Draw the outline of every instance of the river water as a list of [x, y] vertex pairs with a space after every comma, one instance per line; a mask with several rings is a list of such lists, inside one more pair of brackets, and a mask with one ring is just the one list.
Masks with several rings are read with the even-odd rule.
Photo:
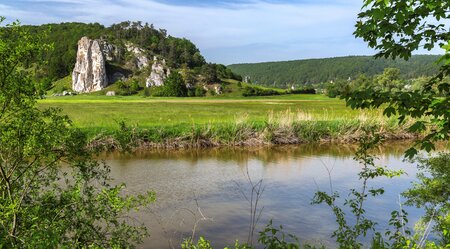
[[[178, 248], [183, 239], [192, 236], [194, 230], [195, 239], [200, 235], [212, 241], [215, 248], [222, 248], [227, 245], [233, 245], [236, 239], [244, 243], [248, 240], [251, 204], [248, 200], [252, 195], [250, 179], [254, 184], [261, 180], [264, 191], [259, 199], [258, 208], [263, 208], [256, 231], [261, 231], [271, 218], [276, 226], [282, 224], [285, 232], [295, 234], [301, 241], [329, 247], [335, 247], [331, 234], [337, 227], [334, 216], [326, 205], [311, 205], [311, 201], [316, 191], [338, 191], [346, 198], [349, 188], [361, 188], [357, 175], [361, 166], [352, 159], [356, 146], [332, 145], [303, 145], [299, 146], [264, 147], [260, 148], [224, 148], [174, 151], [151, 151], [128, 154], [109, 154], [102, 157], [111, 166], [112, 176], [117, 182], [124, 182], [127, 186], [127, 192], [135, 194], [151, 190], [156, 191], [157, 201], [145, 209], [132, 214], [131, 221], [142, 223], [149, 228], [150, 236], [139, 248]], [[408, 148], [405, 144], [391, 144], [378, 148], [375, 152], [378, 158], [377, 163], [393, 169], [403, 169], [407, 174], [394, 179], [379, 178], [369, 182], [370, 186], [383, 186], [386, 191], [382, 197], [367, 202], [365, 207], [369, 217], [379, 223], [378, 228], [386, 229], [391, 211], [399, 209], [399, 194], [410, 186], [417, 172], [416, 165], [402, 161], [403, 152]], [[422, 213], [420, 209], [408, 208], [410, 222], [414, 223]], [[255, 231], [254, 242], [259, 237]]]

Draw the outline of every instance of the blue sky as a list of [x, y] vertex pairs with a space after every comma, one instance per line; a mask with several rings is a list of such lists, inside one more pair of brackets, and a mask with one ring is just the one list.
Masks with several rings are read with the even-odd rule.
[[170, 35], [188, 38], [197, 45], [208, 61], [226, 64], [246, 62], [276, 61], [354, 55], [370, 55], [375, 53], [361, 40], [355, 39], [353, 35], [355, 21], [363, 0], [197, 0], [37, 0], [0, 0], [0, 14], [10, 20], [20, 19], [23, 24], [35, 24], [69, 22], [98, 22], [107, 26], [125, 20], [139, 20], [153, 24], [158, 28], [165, 28]]

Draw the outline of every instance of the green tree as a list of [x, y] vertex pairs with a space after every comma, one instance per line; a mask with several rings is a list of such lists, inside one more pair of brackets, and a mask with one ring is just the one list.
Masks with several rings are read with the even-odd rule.
[[382, 74], [376, 76], [374, 80], [374, 85], [373, 83], [372, 88], [378, 88], [387, 91], [398, 90], [402, 90], [405, 84], [403, 80], [401, 78], [400, 70], [395, 68], [385, 68]]
[[32, 78], [27, 71], [23, 70], [23, 62], [33, 55], [49, 47], [41, 43], [41, 37], [27, 32], [17, 23], [13, 23], [0, 30], [0, 90], [0, 248], [112, 248], [132, 247], [134, 243], [138, 243], [147, 233], [145, 228], [129, 224], [125, 216], [129, 210], [149, 203], [154, 200], [154, 193], [138, 196], [127, 196], [122, 193], [123, 185], [109, 186], [108, 167], [92, 159], [91, 153], [87, 148], [87, 138], [84, 133], [72, 127], [71, 121], [54, 109], [42, 110], [36, 106], [36, 100], [40, 96], [38, 84]]
[[164, 83], [164, 95], [166, 96], [183, 97], [187, 96], [187, 89], [183, 79], [181, 75], [177, 72], [172, 72], [166, 79]]
[[[397, 115], [401, 124], [408, 116], [416, 120], [409, 129], [416, 132], [424, 132], [425, 136], [405, 153], [410, 159], [418, 154], [418, 148], [428, 151], [435, 149], [434, 142], [441, 140], [448, 141], [450, 133], [450, 85], [447, 80], [450, 73], [450, 29], [447, 21], [450, 17], [450, 2], [441, 0], [411, 0], [383, 1], [365, 0], [363, 10], [359, 15], [359, 20], [356, 25], [355, 35], [364, 39], [370, 47], [377, 49], [377, 57], [409, 59], [414, 51], [421, 47], [430, 50], [437, 46], [443, 48], [445, 52], [438, 61], [440, 69], [437, 74], [419, 88], [414, 88], [409, 91], [392, 91], [368, 87], [360, 91], [348, 93], [343, 96], [352, 108], [384, 108], [384, 114], [388, 116]], [[404, 194], [408, 199], [408, 203], [427, 208], [427, 219], [433, 218], [436, 223], [435, 232], [441, 235], [443, 245], [449, 246], [450, 222], [450, 214], [448, 205], [450, 201], [447, 189], [450, 184], [450, 180], [447, 174], [450, 166], [447, 154], [422, 161], [422, 168], [427, 174], [419, 174], [419, 182], [410, 190]]]
[[208, 84], [211, 83], [215, 83], [219, 81], [215, 64], [209, 63], [204, 65], [203, 65], [201, 69], [201, 74], [203, 78], [204, 83]]
[[[450, 154], [446, 153], [429, 159], [419, 159], [419, 167], [422, 171], [418, 176], [419, 182], [414, 183], [414, 187], [403, 193], [408, 199], [407, 204], [422, 207], [427, 211], [423, 221], [427, 222], [434, 221], [435, 226], [434, 230], [439, 233], [443, 245], [450, 245], [450, 189], [448, 188], [450, 181], [450, 173], [449, 169], [450, 161]], [[424, 172], [430, 172], [425, 174]]]
[[[433, 141], [442, 140], [448, 140], [450, 132], [450, 94], [450, 85], [445, 77], [450, 74], [450, 31], [445, 20], [450, 18], [450, 2], [442, 0], [413, 0], [383, 1], [365, 0], [363, 10], [359, 15], [359, 20], [357, 21], [355, 35], [365, 40], [371, 48], [375, 48], [378, 52], [377, 57], [410, 59], [412, 52], [422, 47], [431, 51], [436, 45], [446, 50], [445, 54], [439, 59], [440, 65], [439, 73], [426, 84], [422, 88], [406, 92], [391, 92], [384, 89], [367, 88], [362, 90], [347, 94], [343, 96], [352, 108], [377, 108], [385, 105], [384, 113], [388, 116], [399, 115], [399, 122], [403, 122], [408, 117], [416, 118], [416, 122], [411, 126], [409, 130], [419, 132], [427, 130], [427, 126], [431, 128], [431, 132], [417, 142], [417, 146], [428, 151], [434, 149]], [[411, 157], [417, 153], [417, 147], [408, 150], [407, 155]], [[418, 119], [425, 117], [429, 119]]]

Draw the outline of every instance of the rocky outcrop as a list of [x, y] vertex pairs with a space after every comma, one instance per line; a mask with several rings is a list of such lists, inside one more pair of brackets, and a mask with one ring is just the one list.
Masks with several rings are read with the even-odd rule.
[[118, 51], [117, 47], [111, 44], [104, 40], [103, 39], [100, 43], [101, 49], [104, 56], [107, 61], [116, 61], [118, 56]]
[[147, 78], [146, 82], [146, 86], [149, 87], [156, 86], [160, 86], [164, 85], [164, 81], [167, 76], [170, 75], [170, 71], [167, 67], [164, 58], [161, 62], [155, 55], [154, 59], [154, 63], [152, 64], [152, 68], [150, 76]]
[[221, 85], [215, 85], [214, 88], [215, 92], [217, 95], [221, 95], [223, 93], [223, 89]]
[[131, 44], [126, 44], [126, 47], [127, 51], [133, 53], [135, 57], [135, 65], [138, 69], [142, 69], [148, 66], [149, 65], [149, 61], [147, 57], [145, 55], [144, 50]]
[[101, 90], [107, 86], [108, 82], [105, 65], [105, 60], [100, 44], [98, 40], [92, 40], [86, 37], [82, 37], [78, 43], [78, 48], [76, 62], [72, 75], [72, 88], [74, 91], [83, 93], [97, 91]]

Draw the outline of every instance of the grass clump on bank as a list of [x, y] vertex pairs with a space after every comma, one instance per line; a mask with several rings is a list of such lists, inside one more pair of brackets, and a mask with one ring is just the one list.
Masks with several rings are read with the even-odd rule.
[[264, 122], [250, 121], [245, 116], [237, 119], [233, 122], [229, 122], [217, 124], [193, 124], [189, 126], [182, 126], [176, 125], [172, 126], [144, 128], [127, 124], [123, 121], [119, 122], [119, 129], [96, 134], [91, 140], [91, 147], [107, 150], [125, 150], [137, 148], [166, 148], [170, 149], [183, 148], [198, 148], [222, 146], [246, 146], [279, 145], [323, 142], [353, 143], [364, 133], [368, 130], [373, 130], [389, 139], [409, 139], [418, 135], [408, 132], [409, 122], [399, 126], [393, 119], [388, 119], [381, 116], [374, 116], [362, 115], [355, 119], [341, 119], [327, 120], [326, 116], [320, 117], [315, 117], [310, 114], [302, 112], [296, 112], [289, 110], [281, 112], [270, 112]]

